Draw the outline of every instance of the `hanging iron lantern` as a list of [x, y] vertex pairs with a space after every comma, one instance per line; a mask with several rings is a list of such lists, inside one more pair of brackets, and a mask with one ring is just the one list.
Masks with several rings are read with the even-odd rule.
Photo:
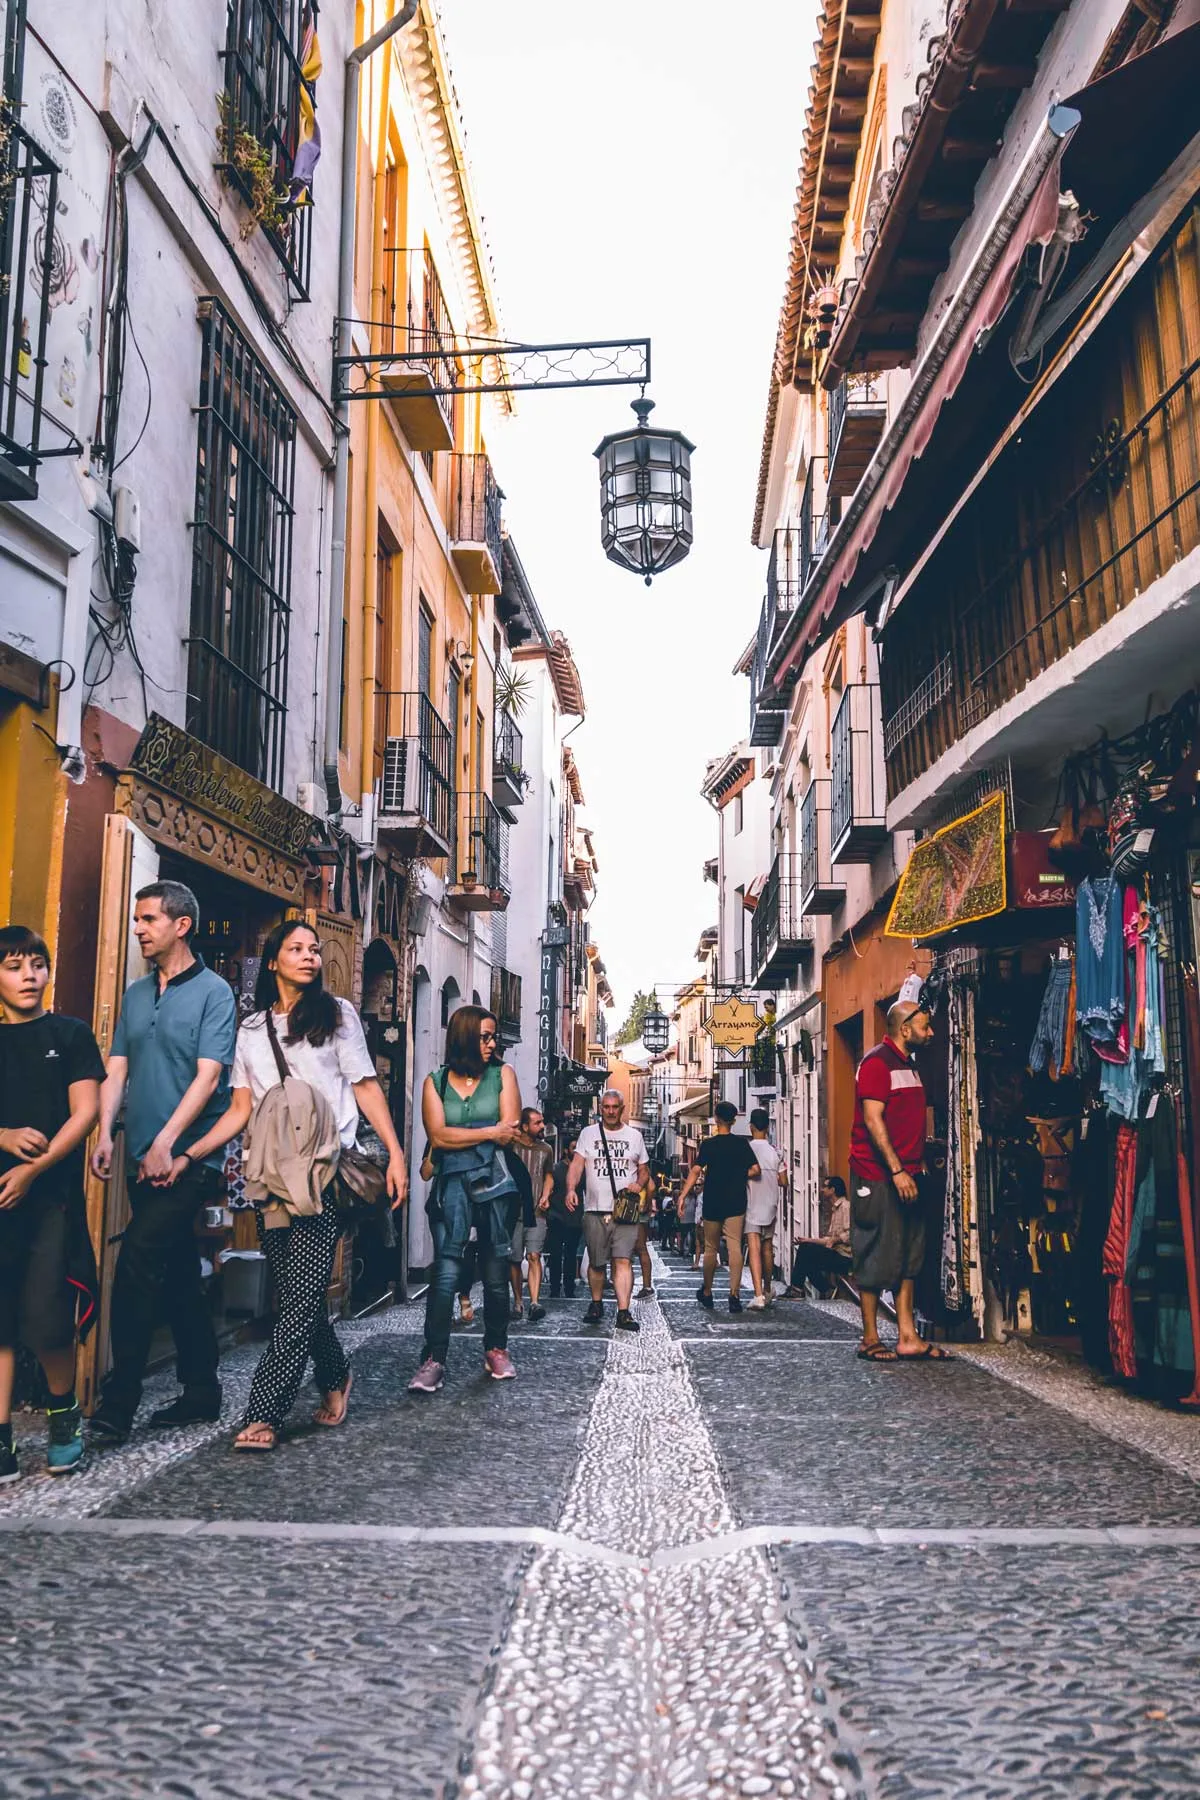
[[695, 447], [680, 432], [650, 429], [647, 422], [654, 403], [643, 397], [631, 403], [638, 420], [636, 429], [607, 436], [594, 452], [601, 465], [601, 541], [609, 559], [634, 572], [642, 574], [646, 583], [687, 556], [693, 542], [690, 455]]
[[660, 1011], [650, 1011], [645, 1014], [642, 1029], [642, 1041], [645, 1048], [649, 1053], [655, 1055], [660, 1054], [668, 1048], [669, 1040], [669, 1020], [667, 1015]]

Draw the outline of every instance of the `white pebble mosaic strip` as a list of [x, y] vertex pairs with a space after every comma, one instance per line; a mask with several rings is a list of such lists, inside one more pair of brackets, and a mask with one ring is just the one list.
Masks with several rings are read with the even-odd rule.
[[[474, 1763], [458, 1787], [462, 1800], [562, 1800], [592, 1794], [616, 1800], [734, 1800], [738, 1797], [820, 1795], [839, 1800], [859, 1790], [830, 1758], [845, 1753], [820, 1707], [766, 1554], [755, 1548], [670, 1568], [625, 1570], [543, 1548], [532, 1557], [481, 1714]], [[664, 1548], [711, 1539], [737, 1526], [681, 1348], [671, 1337], [656, 1301], [638, 1306], [641, 1333], [614, 1337], [559, 1530], [586, 1541], [647, 1559]]]

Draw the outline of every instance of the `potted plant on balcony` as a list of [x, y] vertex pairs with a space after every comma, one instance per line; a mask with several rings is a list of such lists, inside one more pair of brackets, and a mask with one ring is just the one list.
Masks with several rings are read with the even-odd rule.
[[460, 885], [468, 892], [474, 891], [478, 884], [477, 874], [473, 867], [460, 872]]

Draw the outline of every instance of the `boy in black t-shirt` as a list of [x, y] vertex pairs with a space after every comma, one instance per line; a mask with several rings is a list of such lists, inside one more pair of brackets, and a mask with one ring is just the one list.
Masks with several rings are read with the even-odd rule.
[[42, 939], [24, 926], [0, 928], [0, 1485], [19, 1479], [20, 1469], [13, 1448], [11, 1415], [16, 1345], [22, 1342], [39, 1357], [49, 1388], [47, 1467], [52, 1474], [69, 1473], [84, 1455], [80, 1413], [74, 1388], [77, 1316], [83, 1333], [94, 1318], [97, 1284], [83, 1201], [83, 1145], [99, 1117], [99, 1088], [106, 1071], [91, 1030], [79, 1020], [43, 1011], [43, 1001], [50, 974], [50, 955]]
[[729, 1259], [730, 1283], [729, 1312], [741, 1313], [743, 1309], [739, 1294], [743, 1265], [743, 1242], [746, 1208], [747, 1181], [761, 1179], [752, 1141], [731, 1131], [738, 1115], [734, 1104], [723, 1100], [715, 1106], [716, 1133], [702, 1142], [680, 1194], [680, 1209], [696, 1184], [704, 1178], [703, 1229], [704, 1256], [703, 1279], [696, 1298], [705, 1309], [713, 1310], [712, 1285], [723, 1235]]

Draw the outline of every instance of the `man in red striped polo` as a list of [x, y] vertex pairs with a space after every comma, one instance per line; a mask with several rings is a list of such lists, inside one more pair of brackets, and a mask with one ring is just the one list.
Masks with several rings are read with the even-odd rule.
[[[946, 1351], [919, 1338], [914, 1320], [914, 1285], [925, 1255], [925, 1230], [918, 1183], [925, 1167], [926, 1099], [913, 1054], [933, 1038], [930, 1018], [917, 1001], [903, 997], [888, 1010], [888, 1035], [863, 1058], [856, 1075], [855, 1109], [850, 1148], [852, 1246], [854, 1274], [860, 1291], [863, 1331], [858, 1356], [869, 1361], [947, 1360]], [[888, 1288], [895, 1295], [899, 1334], [896, 1350], [888, 1349], [879, 1339], [877, 1314], [879, 1293]]]

